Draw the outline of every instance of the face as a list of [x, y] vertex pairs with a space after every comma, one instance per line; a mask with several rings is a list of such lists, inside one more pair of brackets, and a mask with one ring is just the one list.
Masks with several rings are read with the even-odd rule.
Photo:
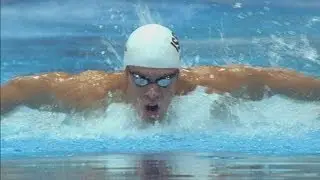
[[179, 69], [155, 68], [149, 68], [133, 66], [127, 66], [126, 73], [128, 80], [126, 94], [127, 92], [127, 100], [133, 104], [141, 118], [147, 121], [153, 122], [156, 120], [161, 120], [164, 116], [173, 97], [174, 96], [179, 72]]

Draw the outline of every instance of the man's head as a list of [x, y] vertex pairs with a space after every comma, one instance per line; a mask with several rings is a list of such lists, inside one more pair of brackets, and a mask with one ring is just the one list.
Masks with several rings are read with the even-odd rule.
[[175, 93], [180, 67], [180, 48], [178, 40], [170, 29], [157, 24], [147, 24], [149, 25], [142, 26], [135, 30], [129, 37], [126, 44], [124, 55], [124, 63], [126, 76], [128, 80], [126, 94], [127, 92], [127, 100], [134, 105], [138, 113], [143, 119], [152, 121], [161, 119], [166, 113], [171, 100]]

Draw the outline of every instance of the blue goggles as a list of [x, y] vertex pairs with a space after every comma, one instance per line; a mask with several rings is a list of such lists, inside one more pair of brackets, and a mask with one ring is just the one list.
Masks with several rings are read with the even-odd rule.
[[178, 73], [175, 73], [170, 75], [166, 75], [155, 80], [152, 80], [142, 75], [136, 74], [138, 73], [130, 72], [132, 78], [136, 86], [137, 85], [139, 87], [143, 87], [148, 85], [152, 83], [156, 83], [159, 87], [166, 88], [170, 85], [171, 85], [172, 81], [176, 78]]

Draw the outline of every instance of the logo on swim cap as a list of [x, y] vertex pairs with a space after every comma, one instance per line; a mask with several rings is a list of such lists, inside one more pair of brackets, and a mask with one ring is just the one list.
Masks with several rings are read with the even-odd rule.
[[178, 39], [172, 31], [172, 39], [171, 43], [175, 48], [177, 51], [178, 53], [180, 51], [180, 47]]
[[177, 36], [168, 28], [158, 24], [150, 24], [139, 27], [131, 33], [126, 43], [124, 50], [124, 65], [125, 67], [129, 65], [146, 67], [159, 68], [180, 68], [180, 45]]

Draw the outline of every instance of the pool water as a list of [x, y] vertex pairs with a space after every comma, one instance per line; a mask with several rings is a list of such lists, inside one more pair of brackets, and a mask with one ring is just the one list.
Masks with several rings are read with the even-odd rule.
[[[113, 104], [105, 110], [100, 110], [91, 114], [68, 114], [47, 112], [21, 107], [10, 115], [1, 117], [1, 179], [187, 179], [320, 179], [320, 103], [298, 101], [277, 95], [261, 101], [242, 101], [220, 95], [206, 95], [200, 86], [195, 92], [183, 97], [176, 97], [171, 105], [167, 123], [144, 127], [134, 118], [132, 110], [122, 103]], [[313, 0], [256, 1], [252, 0], [232, 1], [221, 0], [187, 1], [118, 1], [86, 0], [79, 2], [74, 0], [60, 1], [16, 1], [1, 1], [1, 84], [8, 82], [13, 77], [53, 71], [62, 71], [70, 73], [77, 73], [87, 70], [117, 71], [122, 68], [123, 45], [130, 32], [142, 24], [151, 23], [160, 23], [173, 29], [180, 39], [184, 66], [240, 64], [268, 67], [283, 67], [296, 70], [307, 75], [320, 77], [320, 10], [320, 2]]]
[[59, 179], [63, 180], [68, 179], [182, 179], [257, 179], [317, 179], [319, 176], [319, 159], [312, 156], [278, 157], [272, 157], [246, 156], [237, 154], [225, 153], [184, 153], [136, 154], [128, 154], [88, 155], [58, 158], [39, 158], [12, 160], [5, 161], [2, 165], [1, 178], [6, 179], [39, 179]]

